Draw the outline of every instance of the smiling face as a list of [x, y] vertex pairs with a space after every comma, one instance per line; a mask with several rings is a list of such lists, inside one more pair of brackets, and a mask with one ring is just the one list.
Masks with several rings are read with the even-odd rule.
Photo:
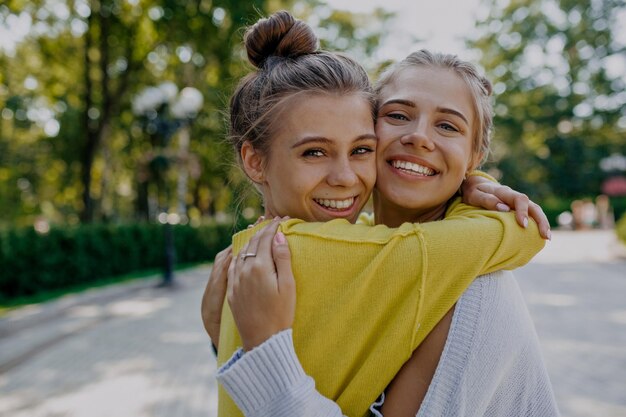
[[452, 71], [447, 69], [414, 66], [401, 69], [380, 92], [376, 129], [378, 140], [377, 170], [378, 174], [375, 197], [375, 207], [377, 222], [393, 226], [408, 221], [427, 221], [441, 218], [445, 212], [447, 202], [458, 189], [465, 175], [472, 167], [472, 151], [475, 117], [470, 91], [464, 81]]
[[269, 148], [269, 154], [264, 157], [254, 173], [249, 170], [250, 164], [243, 149], [242, 154], [248, 175], [256, 182], [262, 192], [267, 216], [288, 216], [309, 221], [326, 221], [341, 217], [354, 222], [370, 194], [376, 179], [375, 152], [377, 144], [370, 104], [361, 94], [338, 95], [324, 94], [307, 94], [296, 97], [289, 101], [276, 124], [277, 128]]

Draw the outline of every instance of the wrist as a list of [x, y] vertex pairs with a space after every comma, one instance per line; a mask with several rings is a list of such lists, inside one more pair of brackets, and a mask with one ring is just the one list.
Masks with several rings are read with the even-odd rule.
[[242, 337], [242, 347], [244, 352], [248, 352], [254, 349], [262, 344], [272, 337], [274, 333], [271, 334], [253, 337], [248, 337], [244, 339]]
[[281, 332], [290, 328], [290, 326], [278, 328], [274, 330], [270, 330], [263, 333], [245, 337], [245, 339], [242, 335], [242, 347], [244, 352], [248, 352], [263, 344], [277, 334]]

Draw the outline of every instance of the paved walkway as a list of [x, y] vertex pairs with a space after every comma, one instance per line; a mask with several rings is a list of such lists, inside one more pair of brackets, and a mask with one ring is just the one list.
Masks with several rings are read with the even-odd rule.
[[529, 265], [515, 272], [535, 323], [559, 406], [564, 417], [626, 417], [626, 249], [619, 244], [612, 233], [592, 231], [588, 232], [558, 232], [553, 240]]
[[[146, 417], [216, 417], [215, 361], [199, 318], [199, 303], [210, 268], [202, 267], [177, 274], [178, 287], [173, 290], [155, 289], [156, 279], [115, 286], [20, 310], [0, 321], [0, 415], [15, 417], [107, 417], [111, 416]], [[626, 262], [621, 258], [624, 254], [609, 232], [557, 232], [548, 247], [528, 266], [517, 271], [517, 275], [535, 321], [563, 417], [601, 416], [606, 417], [626, 417], [626, 284]]]
[[[27, 317], [39, 317], [40, 323], [20, 330], [20, 319], [0, 322], [0, 356], [0, 366], [5, 370], [0, 376], [0, 415], [15, 417], [109, 417], [113, 416], [134, 417], [194, 417], [216, 416], [215, 360], [199, 316], [199, 304], [209, 271], [208, 266], [177, 273], [178, 287], [173, 290], [155, 289], [156, 279], [126, 286], [117, 286], [102, 301], [97, 294], [91, 294], [84, 304], [81, 296], [67, 302], [61, 313], [56, 308], [44, 309], [44, 316], [39, 312], [29, 313]], [[54, 317], [46, 321], [47, 313]]]

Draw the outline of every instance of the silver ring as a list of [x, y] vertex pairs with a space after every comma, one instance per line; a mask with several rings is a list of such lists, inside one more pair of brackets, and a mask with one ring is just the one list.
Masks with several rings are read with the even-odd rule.
[[249, 257], [256, 257], [256, 253], [244, 253], [240, 256], [243, 261], [244, 261]]

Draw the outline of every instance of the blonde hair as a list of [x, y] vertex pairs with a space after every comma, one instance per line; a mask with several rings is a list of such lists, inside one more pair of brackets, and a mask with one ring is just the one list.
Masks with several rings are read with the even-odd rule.
[[493, 127], [493, 111], [490, 97], [492, 93], [492, 85], [484, 76], [480, 75], [476, 67], [469, 62], [461, 60], [455, 55], [438, 53], [434, 53], [427, 50], [420, 50], [409, 55], [403, 60], [393, 65], [383, 73], [377, 82], [375, 88], [376, 95], [380, 95], [382, 89], [391, 82], [398, 73], [404, 69], [416, 66], [425, 67], [447, 69], [451, 70], [465, 82], [471, 93], [475, 114], [475, 125], [472, 136], [473, 142], [472, 153], [475, 164], [471, 169], [475, 168], [481, 164], [488, 155]]

